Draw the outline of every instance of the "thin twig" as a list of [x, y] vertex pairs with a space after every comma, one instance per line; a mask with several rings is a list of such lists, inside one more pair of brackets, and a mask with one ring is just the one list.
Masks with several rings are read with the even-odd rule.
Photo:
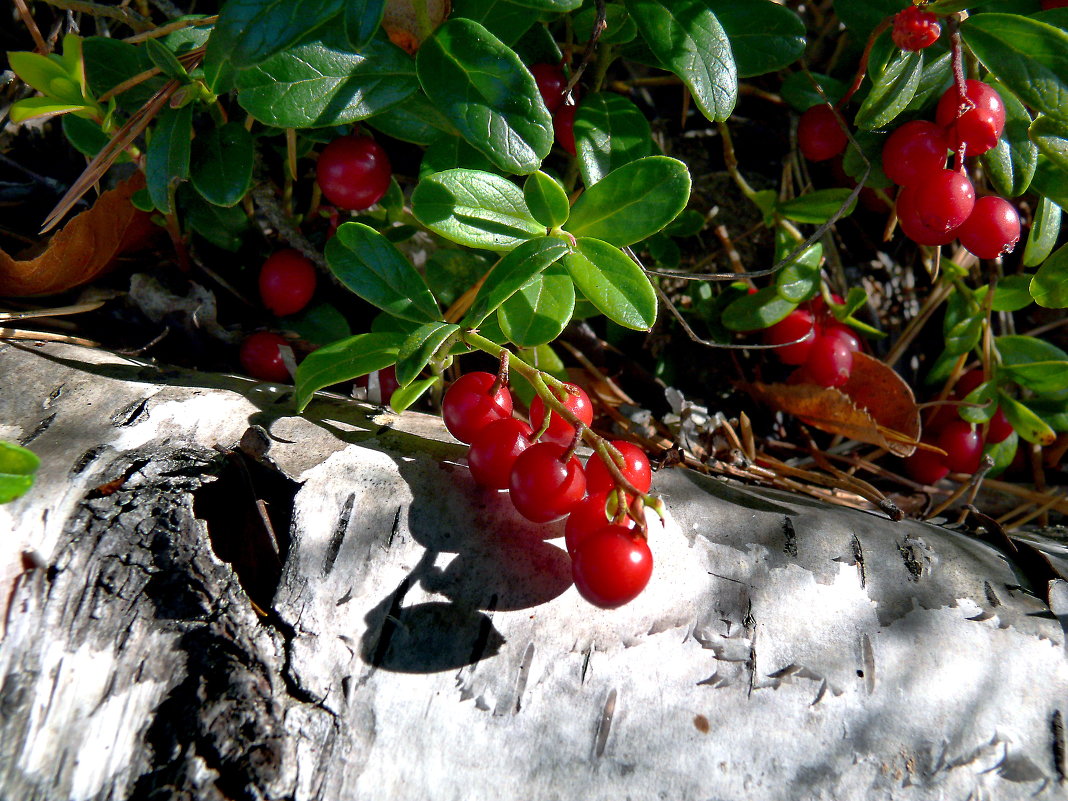
[[110, 18], [125, 24], [136, 31], [145, 31], [152, 28], [152, 23], [141, 15], [131, 10], [123, 5], [113, 6], [79, 0], [43, 0], [50, 5], [65, 10], [80, 13], [84, 13], [90, 16]]
[[562, 94], [566, 97], [574, 89], [591, 60], [598, 41], [601, 35], [606, 28], [606, 0], [595, 0], [596, 10], [596, 16], [590, 37], [583, 52], [579, 65], [574, 71]]
[[42, 55], [46, 55], [51, 51], [48, 45], [45, 41], [25, 1], [26, 0], [14, 0], [19, 14], [35, 43], [37, 52]]

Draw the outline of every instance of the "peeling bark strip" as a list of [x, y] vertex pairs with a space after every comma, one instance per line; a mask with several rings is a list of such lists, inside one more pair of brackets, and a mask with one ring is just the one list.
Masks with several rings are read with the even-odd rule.
[[[320, 397], [300, 419], [269, 388], [223, 377], [170, 371], [64, 345], [30, 349], [0, 345], [0, 371], [25, 377], [26, 393], [0, 393], [0, 423], [8, 440], [29, 437], [43, 464], [33, 493], [0, 509], [0, 531], [12, 531], [19, 546], [0, 555], [0, 597], [12, 599], [0, 652], [0, 799], [102, 801], [125, 799], [379, 801], [393, 798], [554, 801], [561, 798], [752, 798], [932, 801], [945, 798], [1054, 799], [1063, 796], [1066, 765], [1063, 703], [1068, 694], [1065, 630], [1043, 602], [1048, 587], [999, 543], [925, 524], [900, 522], [673, 470], [656, 473], [656, 488], [670, 500], [671, 524], [650, 534], [657, 567], [645, 594], [611, 613], [585, 605], [571, 586], [569, 561], [556, 538], [516, 517], [506, 499], [477, 489], [437, 420]], [[1048, 585], [1057, 615], [1068, 621], [1064, 581]], [[1059, 545], [1036, 537], [1032, 547], [1054, 566]], [[43, 556], [22, 566], [22, 547]]]

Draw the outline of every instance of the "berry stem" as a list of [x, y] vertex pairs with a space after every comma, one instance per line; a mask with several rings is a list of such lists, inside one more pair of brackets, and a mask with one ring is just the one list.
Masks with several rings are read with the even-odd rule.
[[860, 59], [853, 82], [843, 97], [835, 106], [835, 110], [841, 110], [859, 89], [864, 80], [871, 51], [875, 41], [884, 31], [892, 25], [893, 16], [886, 18], [871, 32]]
[[489, 394], [494, 395], [500, 390], [502, 386], [507, 386], [509, 381], [509, 364], [510, 352], [505, 348], [501, 348], [499, 355], [499, 369], [495, 380], [490, 389]]

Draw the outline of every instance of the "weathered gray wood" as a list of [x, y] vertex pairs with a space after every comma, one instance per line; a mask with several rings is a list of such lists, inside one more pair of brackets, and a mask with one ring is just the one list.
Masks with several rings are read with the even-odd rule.
[[[547, 530], [517, 519], [504, 496], [477, 490], [437, 420], [323, 398], [299, 419], [277, 389], [233, 378], [166, 371], [106, 354], [62, 346], [26, 349], [0, 345], [0, 437], [26, 440], [44, 461], [34, 493], [0, 510], [0, 575], [17, 573], [0, 652], [0, 798], [554, 799], [589, 798], [1064, 798], [1064, 718], [1068, 684], [1064, 629], [1026, 570], [972, 535], [912, 522], [893, 524], [879, 517], [669, 470], [656, 476], [673, 521], [651, 538], [656, 567], [649, 589], [630, 606], [608, 613], [586, 605], [570, 585], [568, 556]], [[263, 464], [213, 450], [235, 447], [250, 424], [262, 425], [274, 439]], [[278, 540], [278, 560], [256, 519], [252, 486], [268, 501]], [[24, 570], [14, 543], [37, 550], [44, 567]], [[1054, 611], [1065, 621], [1064, 585], [1054, 586]], [[220, 554], [241, 565], [244, 588]], [[267, 611], [258, 617], [248, 593]], [[1037, 541], [1058, 560], [1057, 546]]]

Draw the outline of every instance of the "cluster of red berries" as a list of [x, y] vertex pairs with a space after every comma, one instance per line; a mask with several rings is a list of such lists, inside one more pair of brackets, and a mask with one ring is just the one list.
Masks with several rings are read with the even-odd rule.
[[[863, 349], [861, 341], [853, 329], [835, 319], [820, 296], [797, 308], [779, 322], [764, 331], [764, 344], [780, 346], [775, 351], [780, 360], [786, 365], [800, 366], [790, 379], [790, 383], [812, 383], [827, 387], [840, 387], [848, 381], [853, 365], [853, 354]], [[834, 301], [840, 303], [843, 299], [834, 295]]]
[[[448, 388], [442, 402], [442, 415], [447, 429], [462, 442], [469, 444], [468, 461], [475, 482], [493, 490], [507, 490], [518, 513], [535, 523], [550, 523], [567, 517], [565, 543], [572, 560], [572, 574], [577, 589], [584, 598], [601, 608], [614, 608], [633, 600], [646, 586], [652, 573], [652, 556], [646, 540], [629, 518], [616, 523], [607, 510], [616, 494], [616, 483], [599, 457], [591, 457], [585, 467], [574, 454], [575, 427], [556, 412], [549, 411], [548, 426], [537, 441], [534, 433], [545, 425], [547, 407], [539, 396], [531, 403], [529, 424], [513, 416], [513, 396], [499, 377], [487, 372], [471, 372], [462, 376]], [[640, 492], [647, 492], [651, 484], [650, 463], [641, 449], [628, 442], [616, 441], [611, 443], [623, 457], [620, 473]], [[586, 426], [593, 422], [593, 407], [587, 394], [575, 385], [564, 385], [567, 394], [561, 401], [564, 407]]]
[[557, 143], [573, 157], [576, 153], [575, 138], [573, 129], [577, 105], [566, 101], [565, 90], [568, 82], [567, 77], [559, 64], [540, 63], [533, 65], [530, 69], [542, 98], [553, 119], [554, 132]]
[[910, 51], [917, 51], [925, 49], [935, 43], [941, 35], [941, 28], [936, 16], [932, 13], [924, 11], [918, 6], [913, 5], [906, 8], [896, 14], [893, 21], [892, 34], [892, 40], [897, 47]]
[[[945, 456], [932, 451], [919, 449], [906, 459], [906, 469], [910, 476], [918, 482], [929, 485], [934, 484], [951, 472], [971, 474], [978, 470], [985, 444], [1001, 443], [1013, 433], [1013, 427], [999, 407], [987, 425], [985, 440], [979, 427], [956, 416], [951, 416], [940, 408], [927, 422], [924, 433], [923, 442], [945, 451]], [[981, 370], [974, 370], [961, 377], [949, 399], [957, 401], [962, 400], [985, 380]]]

